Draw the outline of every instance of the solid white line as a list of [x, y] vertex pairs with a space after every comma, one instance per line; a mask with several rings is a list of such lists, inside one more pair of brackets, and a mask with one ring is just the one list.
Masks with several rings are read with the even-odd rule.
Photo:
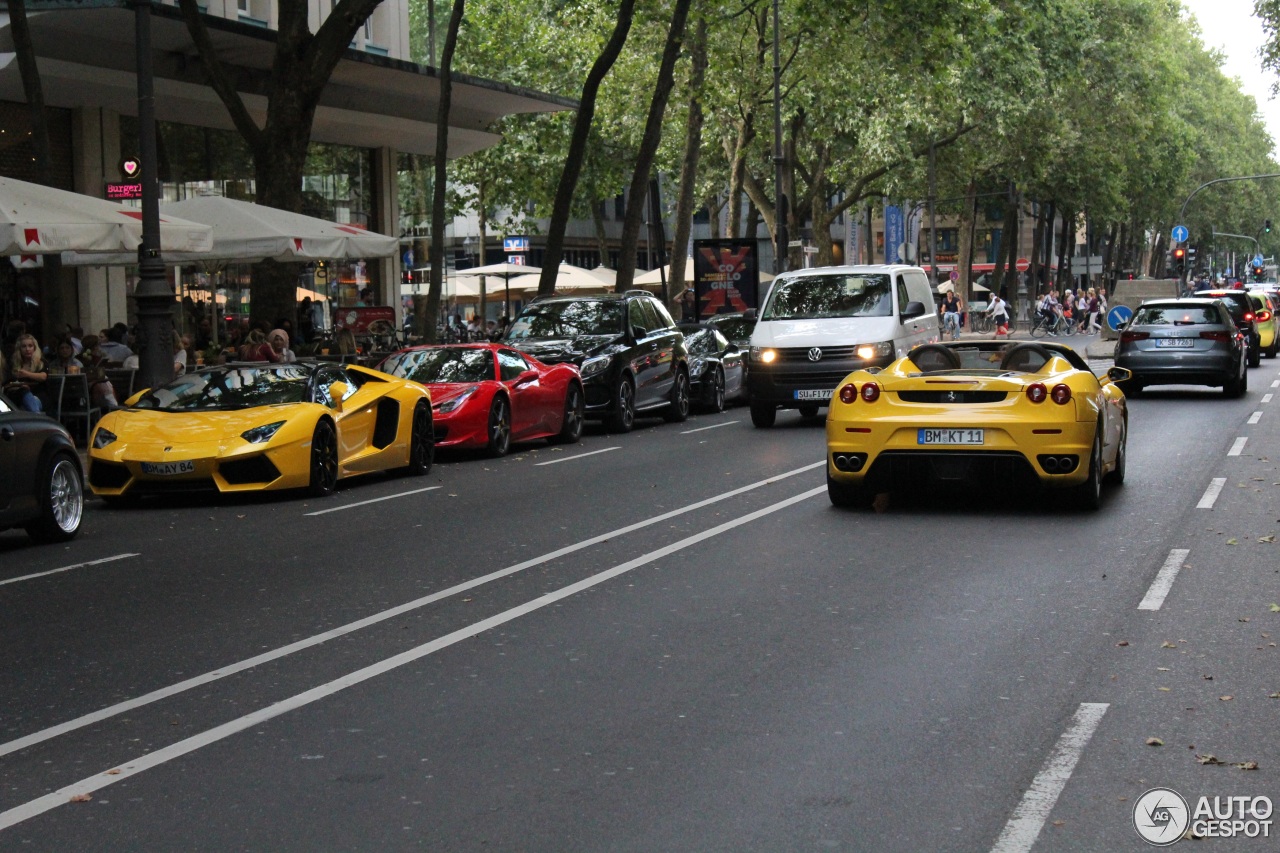
[[575, 543], [491, 573], [287, 645], [116, 704], [0, 745], [0, 757], [107, 719], [315, 646], [416, 610], [436, 602], [626, 534], [749, 492], [825, 465], [825, 460], [782, 473]]
[[1084, 749], [1097, 729], [1109, 706], [1107, 703], [1081, 703], [1069, 726], [1059, 739], [1053, 752], [1035, 778], [992, 849], [992, 853], [1025, 853], [1031, 849], [1055, 803], [1070, 777]]
[[46, 795], [0, 813], [0, 831], [68, 803], [72, 797], [91, 793], [214, 743], [288, 712], [320, 700], [519, 618], [706, 540], [826, 492], [825, 484], [667, 545], [429, 642], [219, 726], [91, 776]]
[[1138, 606], [1138, 610], [1159, 610], [1171, 588], [1176, 577], [1189, 553], [1189, 549], [1172, 549], [1162, 567], [1153, 581], [1146, 594]]
[[125, 553], [113, 556], [75, 564], [42, 572], [1, 580], [0, 585], [10, 584], [72, 570], [79, 568], [107, 563], [140, 555], [136, 553]]
[[305, 517], [317, 516], [325, 514], [354, 508], [391, 499], [398, 498], [421, 493], [442, 488], [441, 486], [432, 486], [401, 493], [394, 494], [323, 510], [304, 514]]
[[1270, 403], [1274, 394], [1268, 393], [1261, 398], [1261, 402], [1264, 404]]
[[1247, 423], [1251, 425], [1254, 425], [1258, 423], [1263, 413], [1261, 411], [1257, 411], [1252, 414], [1248, 420]]
[[689, 430], [683, 431], [679, 434], [689, 434], [718, 428], [734, 424], [740, 423], [740, 421], [734, 420], [713, 425]]
[[1198, 509], [1209, 509], [1213, 508], [1215, 502], [1226, 482], [1225, 478], [1213, 478], [1203, 494], [1196, 507]]
[[549, 465], [581, 458], [620, 449], [619, 445], [598, 450], [555, 459], [546, 462], [536, 463], [535, 467]]
[[1240, 456], [1247, 442], [1247, 437], [1237, 437], [1227, 454], [1230, 457]]

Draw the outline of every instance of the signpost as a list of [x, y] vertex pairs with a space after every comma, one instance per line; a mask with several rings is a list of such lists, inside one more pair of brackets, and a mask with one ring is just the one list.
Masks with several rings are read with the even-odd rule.
[[1106, 319], [1108, 327], [1113, 331], [1118, 331], [1120, 326], [1128, 322], [1133, 316], [1134, 310], [1124, 305], [1117, 305], [1108, 312]]

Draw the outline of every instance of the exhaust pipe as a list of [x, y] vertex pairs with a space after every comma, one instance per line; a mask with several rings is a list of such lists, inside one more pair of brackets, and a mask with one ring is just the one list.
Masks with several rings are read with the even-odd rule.
[[1059, 466], [1059, 461], [1057, 457], [1051, 456], [1047, 456], [1042, 463], [1045, 470], [1049, 473], [1057, 473]]

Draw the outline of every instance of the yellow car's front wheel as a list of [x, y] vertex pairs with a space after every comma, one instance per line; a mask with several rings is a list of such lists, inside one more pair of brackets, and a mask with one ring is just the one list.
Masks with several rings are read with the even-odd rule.
[[336, 489], [339, 468], [337, 438], [335, 429], [331, 421], [322, 418], [318, 423], [313, 434], [310, 458], [310, 480], [308, 490], [312, 496], [321, 497], [333, 494]]

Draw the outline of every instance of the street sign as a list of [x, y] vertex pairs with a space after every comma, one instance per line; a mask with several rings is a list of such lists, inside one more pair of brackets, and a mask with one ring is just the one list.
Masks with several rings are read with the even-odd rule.
[[1171, 236], [1173, 243], [1179, 243], [1186, 242], [1189, 238], [1189, 231], [1185, 225], [1177, 225], [1172, 228]]
[[952, 270], [949, 275], [950, 280], [954, 282], [959, 280], [959, 276], [958, 271]]
[[1264, 266], [1264, 257], [1260, 254], [1256, 254], [1252, 259], [1252, 266]]
[[529, 251], [529, 237], [525, 236], [517, 236], [513, 237], [503, 237], [503, 251], [508, 253], [513, 252], [525, 252]]
[[1121, 325], [1128, 322], [1133, 316], [1133, 310], [1127, 306], [1121, 305], [1117, 305], [1109, 311], [1106, 318], [1108, 326], [1112, 331], [1118, 331]]

